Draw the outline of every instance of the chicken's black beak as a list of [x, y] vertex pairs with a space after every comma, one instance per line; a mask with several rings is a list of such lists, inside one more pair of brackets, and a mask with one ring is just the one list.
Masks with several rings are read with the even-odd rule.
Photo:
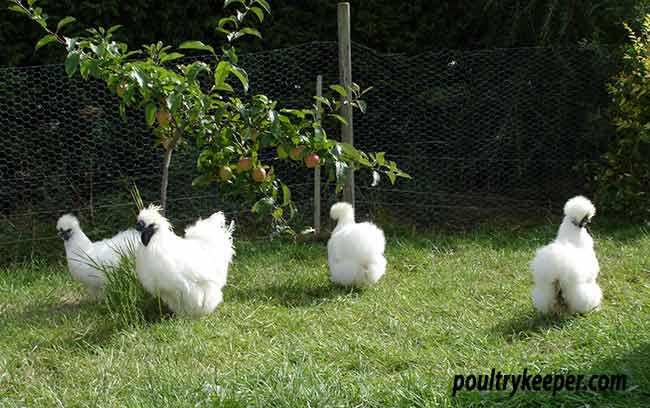
[[144, 246], [147, 246], [157, 229], [155, 224], [151, 224], [146, 227], [143, 221], [139, 221], [136, 225], [135, 229], [141, 233], [141, 240]]
[[586, 227], [590, 222], [591, 221], [588, 216], [585, 216], [579, 223], [579, 227], [582, 228]]
[[59, 229], [57, 233], [57, 235], [65, 241], [69, 240], [72, 235], [72, 230], [70, 229], [65, 230]]

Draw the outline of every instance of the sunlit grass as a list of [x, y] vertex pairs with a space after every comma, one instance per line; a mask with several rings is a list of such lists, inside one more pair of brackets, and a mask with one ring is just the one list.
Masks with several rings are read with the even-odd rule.
[[[555, 226], [522, 229], [487, 228], [461, 233], [408, 233], [387, 231], [389, 270], [375, 288], [357, 292], [331, 286], [328, 278], [325, 245], [237, 240], [237, 253], [222, 303], [211, 316], [197, 321], [173, 318], [128, 325], [114, 318], [103, 303], [90, 303], [81, 287], [73, 282], [62, 265], [30, 264], [0, 269], [0, 405], [9, 406], [286, 406], [513, 406], [644, 406], [650, 396], [650, 235], [640, 227], [609, 227], [594, 231], [602, 272], [599, 281], [606, 296], [601, 312], [564, 320], [542, 318], [533, 310], [530, 299], [530, 278], [527, 265], [536, 247], [553, 238]], [[451, 385], [454, 374], [487, 374], [491, 368], [518, 375], [524, 368], [543, 373], [622, 373], [628, 376], [628, 392], [563, 392], [554, 397], [547, 393], [463, 392], [452, 398]]]

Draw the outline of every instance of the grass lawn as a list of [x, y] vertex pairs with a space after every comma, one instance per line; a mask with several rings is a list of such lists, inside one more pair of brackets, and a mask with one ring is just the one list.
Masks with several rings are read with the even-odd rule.
[[[556, 226], [514, 229], [484, 227], [465, 233], [434, 232], [417, 234], [387, 231], [389, 270], [376, 287], [360, 292], [331, 287], [328, 277], [325, 245], [237, 240], [237, 255], [224, 293], [225, 301], [212, 316], [198, 321], [168, 319], [127, 330], [117, 330], [101, 306], [91, 303], [61, 265], [12, 266], [0, 270], [0, 406], [117, 406], [140, 407], [185, 406], [343, 407], [362, 406], [603, 406], [638, 407], [650, 404], [650, 234], [641, 227], [594, 227], [605, 301], [601, 312], [565, 320], [540, 318], [530, 301], [531, 278], [527, 267], [536, 247], [554, 238]], [[511, 398], [507, 392], [461, 392], [452, 398], [451, 385], [455, 374], [489, 374], [492, 367], [504, 373], [520, 374], [525, 368], [536, 373], [627, 374], [627, 392], [562, 392], [554, 397], [548, 392], [518, 392]]]

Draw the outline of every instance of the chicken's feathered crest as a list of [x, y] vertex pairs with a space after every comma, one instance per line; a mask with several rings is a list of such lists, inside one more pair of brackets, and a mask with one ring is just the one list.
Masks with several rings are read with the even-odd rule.
[[567, 201], [564, 207], [564, 214], [575, 222], [580, 223], [584, 219], [589, 220], [595, 215], [596, 211], [595, 207], [590, 200], [583, 196], [576, 196]]
[[66, 214], [61, 216], [57, 222], [56, 226], [57, 230], [78, 229], [80, 228], [80, 224], [78, 220], [74, 215], [70, 214]]
[[160, 213], [162, 207], [152, 204], [146, 208], [142, 209], [139, 213], [137, 217], [138, 221], [142, 221], [146, 225], [157, 224], [159, 228], [165, 228], [172, 231], [172, 226], [166, 218]]
[[333, 205], [330, 210], [330, 216], [333, 220], [350, 219], [354, 220], [354, 209], [351, 204], [345, 202], [341, 202]]

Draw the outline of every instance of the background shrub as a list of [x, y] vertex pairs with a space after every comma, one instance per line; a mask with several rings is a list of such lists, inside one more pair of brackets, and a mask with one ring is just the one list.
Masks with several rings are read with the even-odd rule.
[[612, 141], [601, 162], [591, 164], [593, 175], [591, 181], [596, 193], [600, 205], [613, 211], [649, 219], [650, 213], [650, 35], [650, 13], [645, 17], [638, 33], [625, 24], [629, 34], [629, 44], [624, 47], [623, 68], [608, 86], [608, 91], [612, 97], [613, 103], [611, 114], [611, 119], [616, 128], [619, 137]]
[[[632, 19], [647, 2], [638, 0], [583, 0], [569, 1], [547, 0], [463, 0], [455, 2], [419, 0], [400, 2], [389, 0], [352, 0], [353, 40], [380, 51], [416, 53], [433, 49], [560, 45], [575, 44], [582, 40], [596, 41], [607, 44], [621, 43], [625, 35], [620, 21]], [[56, 21], [69, 14], [78, 18], [77, 28], [121, 24], [128, 28], [137, 24], [139, 30], [125, 30], [118, 39], [134, 46], [160, 40], [168, 44], [177, 44], [188, 38], [206, 41], [214, 38], [214, 28], [221, 10], [218, 3], [210, 0], [197, 0], [190, 2], [164, 2], [164, 8], [161, 3], [144, 0], [121, 1], [115, 0], [83, 1], [72, 0], [43, 0], [39, 3]], [[311, 41], [336, 40], [336, 0], [272, 0], [271, 5], [273, 13], [262, 28], [264, 39], [253, 43], [248, 47], [280, 48]], [[41, 35], [30, 23], [4, 10], [0, 14], [0, 65], [34, 65], [61, 61], [65, 51], [49, 47], [45, 52], [34, 53], [34, 45]], [[70, 31], [71, 36], [78, 36], [79, 32]]]

